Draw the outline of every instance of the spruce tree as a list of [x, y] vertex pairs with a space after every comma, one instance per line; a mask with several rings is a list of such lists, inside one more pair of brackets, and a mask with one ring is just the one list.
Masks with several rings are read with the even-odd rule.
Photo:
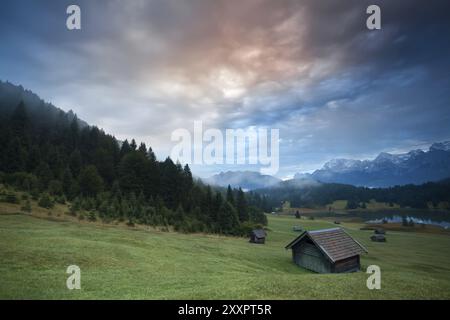
[[70, 154], [69, 165], [71, 171], [76, 178], [79, 174], [81, 170], [82, 164], [81, 154], [79, 150], [77, 149], [76, 149]]
[[103, 181], [98, 172], [95, 166], [91, 165], [83, 168], [80, 174], [79, 180], [79, 184], [81, 193], [85, 196], [96, 196], [103, 188]]
[[248, 207], [247, 202], [245, 198], [245, 195], [242, 189], [240, 187], [237, 194], [236, 203], [236, 209], [238, 213], [239, 219], [241, 222], [246, 221], [250, 220], [249, 219]]
[[233, 190], [232, 190], [230, 185], [228, 185], [226, 199], [226, 201], [233, 205], [234, 205], [234, 199]]
[[139, 152], [143, 154], [145, 157], [147, 154], [147, 148], [145, 144], [146, 143], [141, 142], [140, 147], [139, 145], [138, 152]]
[[129, 143], [127, 139], [122, 143], [122, 145], [120, 151], [120, 158], [121, 158], [130, 152], [131, 152], [131, 148]]
[[233, 205], [227, 201], [223, 203], [218, 213], [218, 220], [217, 218], [218, 228], [221, 233], [230, 234], [237, 234], [239, 226], [239, 221], [237, 213]]
[[21, 101], [18, 105], [14, 110], [10, 120], [10, 125], [12, 129], [12, 132], [16, 137], [23, 138], [25, 135], [26, 128], [28, 119], [25, 105], [23, 101]]
[[69, 195], [70, 193], [70, 189], [72, 185], [73, 180], [73, 176], [71, 171], [69, 167], [66, 167], [63, 174], [62, 181], [62, 186], [64, 194]]

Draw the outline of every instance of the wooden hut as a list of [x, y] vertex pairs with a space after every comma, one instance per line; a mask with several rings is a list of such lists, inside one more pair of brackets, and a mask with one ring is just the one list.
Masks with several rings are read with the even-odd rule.
[[386, 238], [384, 234], [374, 234], [371, 236], [371, 240], [375, 242], [386, 242]]
[[264, 244], [265, 243], [266, 233], [263, 229], [253, 229], [251, 233], [249, 242], [254, 243], [260, 244]]
[[285, 247], [287, 249], [292, 249], [292, 255], [294, 263], [307, 269], [320, 273], [333, 273], [354, 272], [360, 270], [360, 255], [367, 251], [362, 245], [355, 240], [341, 228], [332, 228], [313, 231], [305, 231]]

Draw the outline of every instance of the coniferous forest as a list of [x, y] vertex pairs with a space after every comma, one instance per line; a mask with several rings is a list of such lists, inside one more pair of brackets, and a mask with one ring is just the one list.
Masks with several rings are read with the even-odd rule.
[[159, 162], [151, 147], [133, 140], [120, 141], [96, 127], [88, 125], [71, 112], [67, 113], [48, 104], [42, 102], [31, 110], [23, 100], [16, 105], [1, 105], [0, 122], [0, 183], [26, 192], [43, 207], [50, 208], [56, 203], [68, 203], [71, 215], [86, 215], [86, 219], [95, 220], [99, 219], [105, 222], [123, 221], [131, 226], [137, 223], [174, 229], [183, 232], [205, 232], [235, 235], [244, 235], [256, 225], [265, 225], [267, 221], [262, 209], [264, 200], [257, 194], [246, 195], [241, 189], [214, 189], [193, 178], [190, 168], [174, 162], [169, 158]]

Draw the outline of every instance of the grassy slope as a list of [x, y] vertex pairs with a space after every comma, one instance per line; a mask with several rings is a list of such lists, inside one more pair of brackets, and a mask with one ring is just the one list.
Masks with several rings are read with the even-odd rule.
[[[369, 249], [369, 254], [361, 259], [364, 270], [370, 264], [380, 265], [382, 272], [382, 289], [369, 291], [366, 287], [367, 273], [318, 275], [296, 267], [291, 260], [290, 252], [283, 247], [298, 234], [292, 231], [292, 226], [299, 223], [309, 229], [334, 227], [330, 222], [314, 220], [296, 220], [291, 217], [269, 217], [270, 230], [266, 245], [253, 245], [241, 238], [223, 237], [208, 235], [190, 235], [166, 232], [138, 230], [134, 231], [120, 226], [103, 226], [99, 224], [79, 223], [73, 221], [59, 222], [23, 215], [0, 215], [0, 298], [63, 299], [104, 299], [108, 298], [129, 299], [266, 299], [312, 299], [316, 298], [335, 299], [357, 299], [450, 298], [450, 236], [408, 232], [389, 232], [387, 243], [373, 243], [368, 240], [371, 231], [358, 231], [359, 225], [348, 223], [341, 224]], [[81, 290], [68, 290], [65, 285], [67, 277], [65, 270], [71, 263], [81, 267]]]

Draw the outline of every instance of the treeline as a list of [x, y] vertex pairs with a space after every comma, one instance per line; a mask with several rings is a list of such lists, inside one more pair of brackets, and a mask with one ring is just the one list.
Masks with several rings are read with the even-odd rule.
[[367, 203], [374, 199], [375, 201], [387, 203], [391, 205], [397, 204], [403, 207], [408, 207], [420, 209], [428, 208], [430, 204], [433, 207], [437, 208], [439, 204], [445, 202], [450, 204], [450, 178], [440, 182], [432, 182], [419, 185], [410, 185], [398, 186], [387, 188], [376, 188], [356, 187], [351, 185], [337, 184], [331, 183], [298, 187], [290, 186], [284, 186], [268, 189], [257, 190], [259, 194], [267, 196], [266, 200], [271, 208], [280, 207], [281, 201], [289, 201], [292, 207], [312, 207], [325, 206], [337, 200], [348, 200], [347, 209], [365, 208]]
[[117, 220], [126, 221], [131, 225], [139, 223], [168, 227], [172, 226], [177, 230], [188, 232], [210, 232], [237, 235], [243, 235], [256, 224], [267, 224], [266, 218], [261, 209], [251, 204], [258, 203], [258, 197], [251, 196], [250, 203], [241, 189], [222, 191], [217, 191], [194, 180], [188, 165], [182, 166], [168, 158], [163, 161], [158, 161], [153, 151], [143, 143], [137, 144], [134, 140], [121, 142], [94, 126], [88, 126], [73, 116], [61, 111], [56, 115], [43, 111], [39, 114], [40, 120], [35, 122], [22, 101], [10, 114], [0, 113], [0, 183], [6, 184], [27, 192], [43, 206], [51, 207], [55, 202], [71, 201], [71, 214], [83, 214], [87, 212], [90, 219]]

